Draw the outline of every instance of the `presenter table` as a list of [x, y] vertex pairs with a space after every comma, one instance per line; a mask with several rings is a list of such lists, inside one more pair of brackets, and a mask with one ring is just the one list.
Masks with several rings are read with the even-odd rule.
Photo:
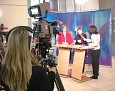
[[57, 68], [60, 75], [68, 76], [68, 71], [69, 63], [70, 51], [71, 47], [70, 49], [69, 45], [59, 45], [58, 48], [59, 46], [59, 50], [58, 63]]
[[82, 73], [84, 62], [85, 53], [85, 49], [90, 49], [91, 47], [90, 46], [86, 46], [82, 47], [77, 45], [58, 45], [59, 49], [58, 63], [57, 67], [59, 74], [68, 76], [68, 71], [69, 63], [70, 49], [73, 48], [75, 49], [74, 58], [73, 64], [72, 67], [72, 72], [71, 76], [73, 79], [74, 80], [78, 82], [82, 82], [90, 80], [92, 78], [90, 78], [86, 76], [82, 75]]
[[86, 76], [82, 75], [83, 68], [84, 64], [85, 50], [84, 49], [80, 50], [81, 49], [76, 49], [74, 55], [74, 59], [72, 67], [72, 75], [71, 73], [72, 78], [78, 82], [82, 82], [90, 80], [90, 78]]

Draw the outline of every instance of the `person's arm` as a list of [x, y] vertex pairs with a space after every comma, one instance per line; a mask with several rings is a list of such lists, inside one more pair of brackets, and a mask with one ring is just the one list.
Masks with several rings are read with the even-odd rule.
[[96, 38], [94, 39], [92, 39], [92, 46], [97, 47], [98, 45], [98, 39]]
[[3, 27], [3, 30], [0, 32], [7, 32], [8, 31], [8, 27]]
[[[86, 33], [85, 35], [84, 33], [84, 38], [83, 39], [86, 43], [87, 44], [90, 46], [94, 47], [92, 45], [93, 40], [91, 39], [87, 39]], [[89, 43], [90, 44], [88, 44], [88, 43]]]
[[92, 43], [88, 44], [94, 48], [98, 46], [100, 41], [100, 35], [93, 35], [91, 39], [92, 41]]
[[6, 29], [8, 29], [8, 27], [4, 27], [3, 30]]
[[87, 42], [93, 42], [93, 40], [91, 39], [84, 38], [83, 40]]

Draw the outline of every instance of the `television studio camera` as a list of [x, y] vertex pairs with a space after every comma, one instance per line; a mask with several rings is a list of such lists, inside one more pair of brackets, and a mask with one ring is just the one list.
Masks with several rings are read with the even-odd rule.
[[[33, 32], [33, 38], [38, 40], [40, 42], [35, 44], [37, 45], [35, 46], [38, 50], [38, 54], [37, 55], [42, 66], [43, 66], [46, 70], [48, 65], [50, 67], [54, 67], [56, 68], [55, 57], [53, 56], [54, 48], [52, 54], [49, 53], [49, 50], [53, 50], [49, 48], [51, 48], [51, 44], [50, 40], [53, 35], [56, 36], [56, 34], [59, 34], [57, 26], [57, 24], [64, 24], [61, 21], [57, 20], [53, 22], [50, 22], [45, 19], [46, 17], [47, 19], [47, 14], [50, 10], [50, 6], [49, 2], [43, 2], [45, 3], [41, 3], [37, 5], [32, 6], [31, 5], [28, 9], [29, 16], [34, 18], [35, 19], [39, 21], [36, 22], [32, 24], [34, 25]], [[65, 90], [59, 75], [57, 69], [56, 70], [55, 79], [55, 83], [58, 90], [59, 91], [65, 91]], [[47, 69], [46, 71], [48, 71]]]

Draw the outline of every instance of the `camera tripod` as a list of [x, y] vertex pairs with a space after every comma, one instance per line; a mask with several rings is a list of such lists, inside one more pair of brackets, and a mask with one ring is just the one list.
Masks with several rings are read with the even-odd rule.
[[[46, 72], [50, 72], [49, 71], [47, 66], [52, 67], [54, 67], [56, 72], [55, 73], [55, 84], [57, 88], [58, 91], [65, 91], [63, 84], [60, 77], [57, 69], [56, 66], [57, 65], [54, 60], [55, 57], [54, 57], [52, 52], [52, 55], [48, 53], [49, 57], [48, 55], [48, 59], [42, 58], [40, 59], [42, 60], [41, 63], [44, 68], [45, 68]], [[54, 51], [53, 50], [53, 52], [54, 52]]]
[[56, 86], [58, 90], [59, 91], [65, 91], [64, 87], [60, 78], [59, 74], [57, 70], [57, 68], [56, 68], [55, 81]]
[[[56, 70], [55, 75], [55, 81], [54, 81], [58, 91], [65, 91], [63, 84], [60, 77], [57, 69], [56, 66], [52, 66], [55, 67]], [[42, 65], [46, 70], [47, 73], [48, 71], [48, 70], [46, 66], [46, 64], [42, 64]]]

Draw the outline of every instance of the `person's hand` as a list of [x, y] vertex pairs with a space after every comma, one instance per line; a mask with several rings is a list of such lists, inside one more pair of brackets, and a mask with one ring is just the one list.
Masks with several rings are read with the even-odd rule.
[[81, 40], [77, 40], [78, 43], [81, 43]]
[[87, 41], [87, 39], [85, 38], [82, 39], [85, 41]]
[[65, 44], [68, 45], [67, 41]]
[[93, 42], [91, 41], [93, 40], [89, 39], [84, 38], [83, 40], [87, 42]]
[[65, 42], [63, 42], [61, 43], [67, 45], [69, 43]]

